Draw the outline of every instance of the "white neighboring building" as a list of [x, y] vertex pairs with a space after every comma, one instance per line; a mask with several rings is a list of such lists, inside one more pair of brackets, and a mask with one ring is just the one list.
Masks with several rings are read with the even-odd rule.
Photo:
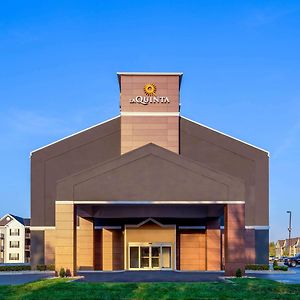
[[30, 263], [30, 219], [22, 218], [11, 214], [7, 214], [0, 219], [0, 263]]

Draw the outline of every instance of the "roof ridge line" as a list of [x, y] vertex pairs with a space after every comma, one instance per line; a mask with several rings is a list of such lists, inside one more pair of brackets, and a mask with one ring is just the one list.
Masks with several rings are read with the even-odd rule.
[[269, 157], [270, 156], [270, 152], [262, 148], [256, 146], [245, 141], [239, 139], [230, 135], [213, 128], [210, 127], [201, 123], [188, 118], [181, 115], [181, 119], [182, 118], [196, 124], [204, 127], [215, 132], [230, 138], [242, 143], [246, 145], [261, 151], [267, 153]]
[[74, 136], [81, 133], [89, 130], [96, 127], [111, 121], [120, 117], [120, 114], [114, 117], [104, 121], [96, 124], [84, 129], [74, 133], [62, 138], [55, 141], [46, 145], [36, 149], [30, 152], [30, 156], [31, 158], [32, 154], [47, 147], [55, 144], [66, 139]]

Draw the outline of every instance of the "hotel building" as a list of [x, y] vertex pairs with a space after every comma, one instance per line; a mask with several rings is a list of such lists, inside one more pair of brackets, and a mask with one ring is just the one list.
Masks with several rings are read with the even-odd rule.
[[39, 263], [55, 264], [57, 271], [63, 266], [75, 273], [79, 270], [101, 270], [105, 271], [122, 270], [225, 270], [225, 274], [233, 275], [239, 267], [243, 272], [246, 263], [268, 263], [269, 211], [268, 201], [269, 161], [268, 152], [180, 115], [180, 90], [183, 73], [117, 73], [120, 92], [120, 115], [116, 117], [36, 150], [31, 153], [31, 258], [33, 266]]
[[20, 217], [15, 215], [9, 214], [5, 214], [0, 220], [0, 264], [15, 264], [30, 263], [30, 219]]

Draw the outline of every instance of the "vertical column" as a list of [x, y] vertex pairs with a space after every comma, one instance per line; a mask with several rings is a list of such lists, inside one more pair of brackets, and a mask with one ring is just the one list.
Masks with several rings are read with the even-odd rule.
[[108, 270], [106, 271], [115, 270], [120, 270], [124, 269], [124, 242], [123, 235], [121, 230], [107, 229], [103, 228], [102, 233], [102, 264], [103, 270]]
[[245, 260], [246, 264], [254, 264], [256, 263], [256, 259], [255, 242], [255, 229], [245, 229]]
[[[31, 235], [30, 239], [31, 245], [31, 251], [30, 256], [31, 254], [30, 262], [31, 260], [31, 265], [34, 269], [39, 264], [43, 264], [45, 263], [44, 250], [44, 245], [45, 247], [44, 240], [44, 231], [41, 231], [31, 230]], [[6, 254], [4, 251], [3, 255], [4, 259], [4, 263], [6, 259]]]
[[113, 270], [113, 234], [112, 230], [110, 230], [103, 228], [102, 231], [102, 265], [103, 271], [109, 271]]
[[72, 275], [76, 275], [76, 231], [75, 212], [75, 208], [74, 204], [68, 204], [56, 202], [56, 216], [55, 214], [56, 222], [56, 236], [55, 259], [55, 267], [58, 272], [62, 268], [70, 270]]
[[207, 270], [221, 270], [221, 239], [220, 220], [218, 219], [212, 219], [214, 220], [209, 220], [207, 223], [206, 237], [207, 257]]
[[228, 276], [234, 276], [238, 268], [240, 268], [243, 274], [245, 267], [245, 222], [245, 204], [229, 204], [225, 206], [224, 214], [225, 220], [225, 275]]
[[77, 268], [80, 270], [93, 270], [94, 268], [94, 227], [93, 220], [80, 217], [79, 218], [79, 226], [77, 229]]
[[179, 94], [181, 78], [182, 74], [178, 73], [168, 74], [143, 74], [136, 73], [128, 74], [120, 73], [119, 78], [120, 88], [121, 92], [120, 97], [121, 123], [121, 154], [128, 152], [143, 146], [149, 143], [153, 143], [179, 154]]
[[45, 263], [46, 265], [50, 264], [54, 264], [55, 260], [55, 248], [56, 234], [56, 230], [54, 229], [48, 229], [46, 230], [45, 230], [44, 234], [45, 250], [44, 248], [45, 256]]
[[97, 270], [103, 270], [102, 263], [102, 230], [100, 229], [95, 229], [94, 232], [94, 269]]
[[179, 116], [121, 116], [121, 154], [123, 154], [130, 151], [145, 145], [149, 143], [153, 143], [165, 148], [178, 154], [179, 152]]

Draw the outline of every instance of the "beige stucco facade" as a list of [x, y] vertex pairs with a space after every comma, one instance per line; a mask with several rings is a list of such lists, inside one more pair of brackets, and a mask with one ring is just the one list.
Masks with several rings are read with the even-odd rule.
[[125, 256], [126, 258], [125, 269], [130, 269], [129, 262], [129, 255], [128, 251], [130, 245], [143, 245], [145, 246], [153, 244], [157, 246], [162, 245], [171, 245], [172, 260], [171, 269], [176, 269], [176, 225], [164, 225], [147, 221], [147, 222], [143, 224], [131, 225], [125, 225]]

